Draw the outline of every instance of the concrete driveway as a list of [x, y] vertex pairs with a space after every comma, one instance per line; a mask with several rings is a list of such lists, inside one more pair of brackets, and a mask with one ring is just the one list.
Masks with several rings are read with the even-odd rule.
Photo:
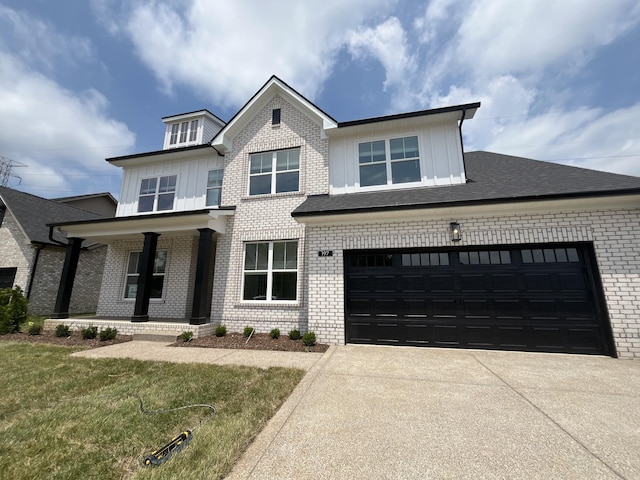
[[349, 345], [331, 348], [311, 369], [302, 382], [237, 464], [229, 479], [391, 479], [459, 478], [598, 479], [640, 478], [640, 362], [590, 356]]

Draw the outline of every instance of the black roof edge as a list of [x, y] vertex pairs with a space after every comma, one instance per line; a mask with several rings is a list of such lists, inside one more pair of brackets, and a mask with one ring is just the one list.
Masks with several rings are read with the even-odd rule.
[[233, 211], [237, 208], [234, 206], [224, 206], [216, 208], [187, 211], [171, 212], [147, 215], [136, 215], [124, 217], [112, 217], [80, 221], [52, 223], [46, 224], [49, 227], [65, 226], [85, 224], [108, 223], [115, 223], [124, 221], [128, 221], [152, 218], [152, 219], [176, 217], [202, 214], [205, 213], [209, 213], [212, 211], [222, 210], [227, 211]]
[[446, 113], [457, 111], [463, 111], [475, 108], [479, 108], [482, 104], [479, 102], [472, 103], [438, 108], [390, 115], [343, 122], [338, 122], [338, 128], [374, 123], [386, 121], [430, 115]]
[[117, 161], [126, 160], [148, 156], [155, 156], [174, 152], [178, 152], [190, 150], [195, 150], [207, 148], [213, 148], [210, 143], [181, 147], [166, 149], [148, 152], [133, 154], [117, 157], [113, 157], [105, 159], [105, 161], [110, 162]]
[[[280, 82], [290, 89], [303, 99], [309, 103], [313, 105], [321, 112], [335, 122], [338, 123], [333, 117], [328, 114], [314, 103], [309, 100], [295, 89], [288, 84], [284, 81], [274, 74], [272, 74], [269, 78], [231, 118], [227, 123], [227, 125], [232, 123], [240, 114], [245, 108], [248, 105], [252, 102], [265, 87], [266, 85], [274, 79], [278, 80]], [[212, 138], [211, 143], [217, 138], [222, 130], [224, 130], [224, 127]]]
[[202, 108], [202, 109], [177, 114], [173, 115], [165, 116], [161, 118], [163, 120], [175, 117], [192, 114], [205, 111], [218, 120], [224, 125], [226, 125], [226, 122], [206, 108]]
[[481, 199], [457, 201], [421, 204], [396, 205], [388, 206], [378, 206], [358, 208], [340, 209], [316, 211], [291, 213], [291, 217], [316, 217], [334, 215], [343, 215], [357, 213], [365, 213], [385, 211], [397, 211], [408, 210], [431, 209], [464, 206], [505, 204], [514, 203], [520, 203], [543, 200], [604, 197], [613, 196], [622, 196], [632, 194], [640, 194], [640, 188], [639, 188], [612, 191], [592, 192], [583, 192], [559, 194], [520, 197], [516, 198], [511, 197], [492, 199]]

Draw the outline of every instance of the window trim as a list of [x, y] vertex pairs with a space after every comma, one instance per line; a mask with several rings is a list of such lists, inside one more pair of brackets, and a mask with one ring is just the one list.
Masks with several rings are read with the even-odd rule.
[[[425, 185], [426, 183], [426, 172], [424, 156], [424, 149], [422, 143], [422, 137], [419, 132], [407, 132], [394, 135], [377, 136], [357, 139], [354, 143], [354, 156], [355, 166], [357, 174], [356, 179], [356, 191], [369, 191], [408, 188]], [[392, 167], [394, 163], [406, 161], [408, 159], [391, 159], [391, 148], [390, 144], [391, 140], [403, 139], [416, 136], [418, 145], [418, 164], [420, 171], [420, 180], [416, 181], [400, 183], [393, 183], [393, 174]], [[384, 141], [385, 149], [385, 158], [384, 162], [386, 170], [386, 183], [378, 185], [361, 186], [361, 167], [367, 165], [382, 164], [382, 161], [364, 164], [360, 164], [359, 159], [359, 148], [361, 144], [375, 142], [378, 141]]]
[[[207, 170], [207, 185], [205, 191], [205, 206], [210, 207], [219, 207], [221, 204], [222, 185], [224, 181], [224, 168], [212, 168]], [[219, 186], [215, 186], [211, 187], [209, 185], [209, 174], [214, 171], [222, 171], [222, 177]], [[219, 197], [220, 203], [213, 205], [209, 205], [207, 202], [209, 190], [215, 190], [213, 189], [221, 191]]]
[[[127, 297], [128, 278], [131, 276], [135, 276], [139, 279], [139, 272], [131, 275], [128, 271], [132, 253], [142, 254], [142, 250], [130, 250], [127, 254], [124, 272], [124, 281], [122, 295], [122, 299], [125, 301], [135, 301], [137, 297]], [[167, 271], [169, 263], [169, 250], [164, 248], [156, 250], [156, 258], [159, 252], [164, 252], [166, 256], [165, 259], [165, 267], [163, 273], [153, 273], [153, 276], [163, 276], [163, 285], [162, 292], [160, 297], [154, 297], [150, 298], [150, 302], [160, 302], [165, 300]], [[139, 264], [135, 267], [139, 269]], [[154, 266], [155, 264], [155, 258], [154, 260]]]
[[[285, 239], [281, 240], [270, 240], [244, 241], [242, 247], [241, 281], [240, 298], [240, 302], [244, 304], [263, 305], [283, 304], [292, 305], [297, 305], [300, 300], [300, 260], [301, 262], [300, 249], [301, 243], [300, 239]], [[296, 298], [293, 300], [277, 299], [273, 299], [273, 272], [296, 273]], [[274, 244], [281, 243], [291, 243], [296, 242], [296, 269], [273, 269], [273, 258]], [[248, 300], [244, 299], [245, 285], [245, 280], [248, 272], [253, 273], [267, 273], [267, 283], [265, 300]], [[246, 247], [251, 244], [268, 244], [268, 258], [266, 270], [246, 270]]]
[[[169, 212], [175, 210], [176, 206], [175, 205], [176, 197], [178, 189], [178, 173], [172, 173], [165, 175], [159, 175], [140, 178], [137, 196], [137, 204], [136, 213], [143, 214], [149, 214], [157, 212]], [[142, 185], [145, 180], [155, 179], [156, 181], [153, 203], [151, 210], [140, 211], [140, 201], [141, 197], [149, 197], [153, 194], [141, 194]], [[171, 177], [175, 177], [175, 189], [171, 192], [160, 192], [161, 178], [169, 178]], [[169, 193], [173, 193], [173, 198], [171, 208], [159, 210], [158, 207], [159, 199], [160, 195], [165, 195]]]
[[[249, 154], [247, 184], [247, 197], [251, 198], [270, 195], [289, 195], [301, 193], [301, 159], [302, 149], [299, 145], [295, 147], [284, 148], [273, 150], [269, 150], [257, 152], [253, 152]], [[271, 154], [271, 169], [269, 173], [270, 177], [270, 193], [251, 194], [251, 181], [252, 177], [268, 175], [265, 172], [255, 173], [251, 174], [251, 163], [253, 155], [265, 155], [267, 154]], [[292, 151], [297, 149], [298, 153], [298, 168], [278, 171], [277, 168], [277, 156], [278, 152], [288, 151]], [[298, 173], [298, 189], [284, 192], [277, 192], [277, 174], [296, 172]]]

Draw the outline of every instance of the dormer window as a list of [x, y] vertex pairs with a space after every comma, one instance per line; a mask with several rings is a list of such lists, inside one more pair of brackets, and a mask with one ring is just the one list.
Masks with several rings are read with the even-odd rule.
[[169, 145], [174, 145], [195, 142], [197, 139], [198, 126], [199, 120], [192, 120], [171, 125], [171, 129]]

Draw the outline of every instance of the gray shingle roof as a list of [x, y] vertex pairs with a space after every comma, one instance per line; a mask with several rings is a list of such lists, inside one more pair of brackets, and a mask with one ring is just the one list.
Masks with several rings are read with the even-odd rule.
[[[45, 225], [49, 223], [98, 219], [105, 217], [68, 205], [9, 188], [0, 186], [0, 200], [6, 205], [22, 228], [31, 242], [51, 244], [49, 237], [49, 228]], [[66, 237], [56, 232], [53, 238], [66, 244]]]
[[518, 157], [482, 151], [464, 153], [468, 183], [459, 185], [357, 193], [331, 196], [327, 195], [310, 196], [291, 214], [295, 217], [347, 213], [367, 211], [421, 208], [433, 208], [456, 205], [494, 203], [542, 199], [633, 193], [640, 194], [640, 177], [626, 176]]

